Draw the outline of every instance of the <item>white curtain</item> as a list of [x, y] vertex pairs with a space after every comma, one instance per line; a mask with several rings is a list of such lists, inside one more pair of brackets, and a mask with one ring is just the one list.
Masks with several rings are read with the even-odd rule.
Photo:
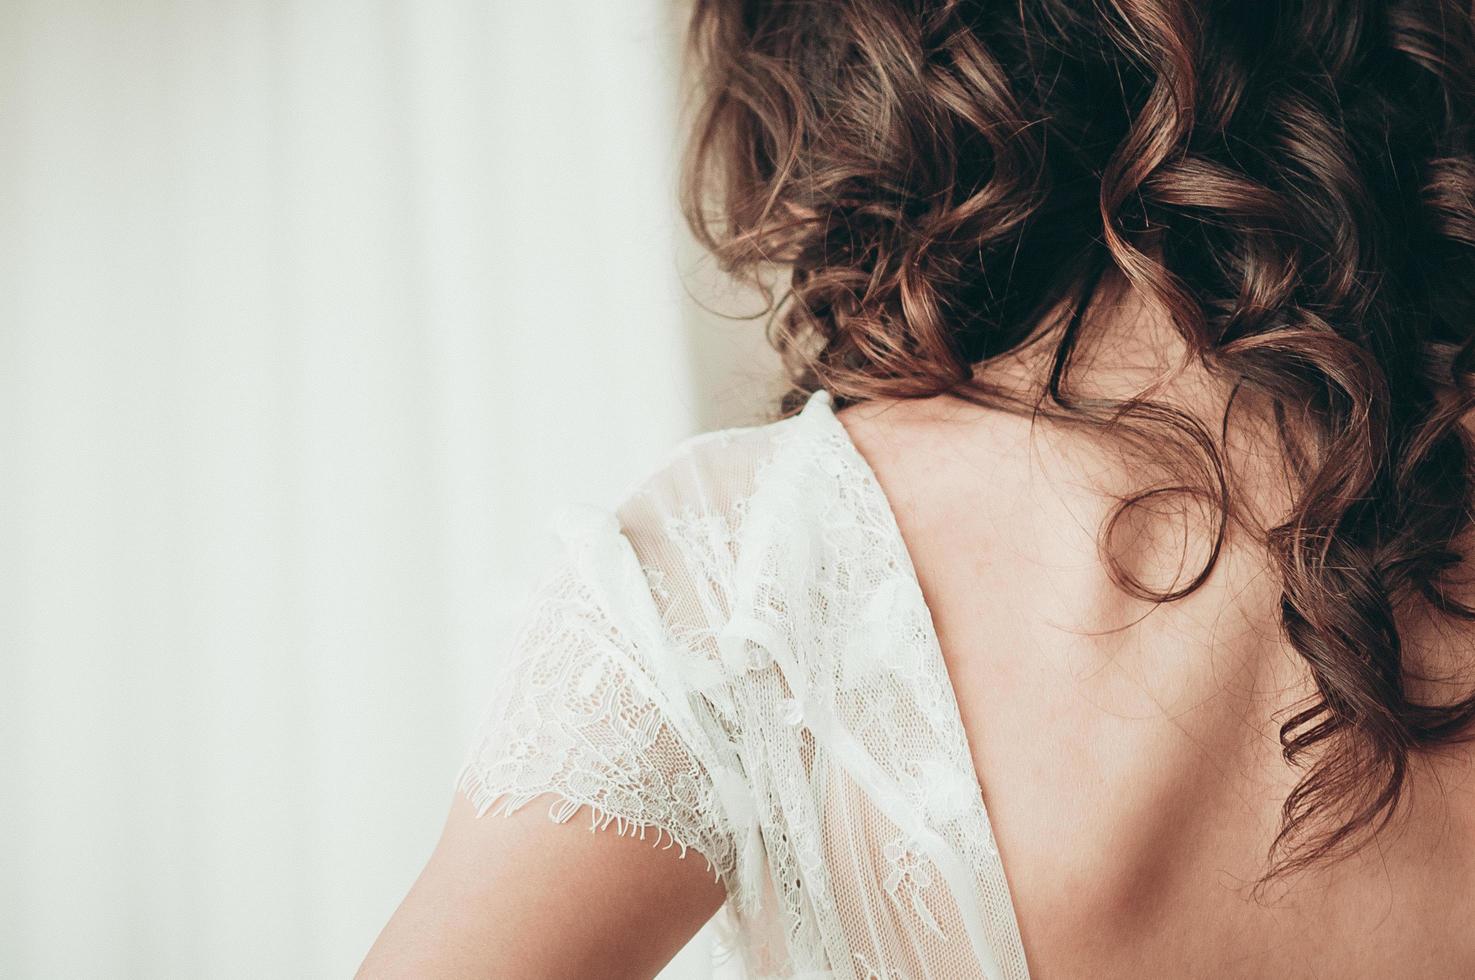
[[[753, 343], [713, 327], [695, 347], [672, 185], [678, 140], [674, 76], [679, 12], [656, 0], [610, 2], [259, 0], [9, 0], [0, 7], [0, 890], [0, 977], [348, 977], [427, 856], [451, 797], [451, 781], [507, 629], [550, 542], [541, 520], [564, 500], [609, 501], [682, 435], [747, 417], [764, 368], [731, 370]], [[668, 975], [706, 977], [701, 937]]]

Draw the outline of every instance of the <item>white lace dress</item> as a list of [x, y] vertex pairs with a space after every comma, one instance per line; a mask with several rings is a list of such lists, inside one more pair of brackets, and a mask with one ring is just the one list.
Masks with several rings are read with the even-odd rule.
[[563, 822], [582, 810], [600, 827], [658, 837], [701, 854], [729, 894], [717, 927], [750, 978], [1026, 978], [1028, 974], [1012, 902], [931, 618], [888, 500], [834, 412], [829, 394], [820, 390], [795, 417], [692, 437], [611, 511], [583, 506], [564, 511], [557, 524], [566, 549], [554, 573], [541, 583], [456, 781], [480, 812], [508, 812], [549, 793], [551, 818]]

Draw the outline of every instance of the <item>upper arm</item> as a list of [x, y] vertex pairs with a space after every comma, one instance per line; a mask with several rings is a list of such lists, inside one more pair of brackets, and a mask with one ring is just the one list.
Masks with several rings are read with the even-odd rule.
[[743, 785], [724, 729], [688, 675], [689, 662], [670, 644], [632, 546], [611, 522], [586, 522], [570, 531], [570, 553], [536, 591], [472, 741], [440, 839], [426, 867], [368, 955], [361, 977], [648, 977], [654, 975], [725, 901], [737, 867], [738, 837], [731, 812]]
[[551, 798], [541, 798], [511, 814], [480, 819], [467, 797], [457, 794], [431, 858], [370, 952], [357, 976], [364, 978], [486, 978], [651, 977], [661, 969], [722, 904], [726, 892], [699, 854], [681, 851], [649, 836], [591, 831], [582, 818], [555, 824], [544, 811]]

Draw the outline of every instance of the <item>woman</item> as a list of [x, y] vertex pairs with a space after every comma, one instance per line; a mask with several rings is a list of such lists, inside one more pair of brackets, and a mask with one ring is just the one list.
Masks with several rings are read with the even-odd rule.
[[650, 977], [717, 910], [746, 977], [1471, 977], [1475, 969], [1475, 781], [1470, 770], [1472, 595], [1460, 573], [1470, 542], [1470, 371], [1475, 355], [1475, 16], [1455, 0], [1254, 4], [1190, 0], [696, 2], [691, 34], [704, 100], [689, 159], [688, 217], [726, 270], [772, 285], [774, 338], [793, 384], [775, 422], [693, 438], [614, 509], [564, 515], [565, 560], [542, 589], [464, 768], [440, 846], [363, 966], [363, 976]]

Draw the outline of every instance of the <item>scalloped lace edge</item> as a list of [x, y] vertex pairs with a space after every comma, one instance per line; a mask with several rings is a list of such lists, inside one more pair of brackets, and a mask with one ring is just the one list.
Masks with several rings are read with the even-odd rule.
[[654, 837], [652, 847], [660, 847], [662, 838], [667, 839], [663, 849], [679, 848], [678, 857], [684, 858], [688, 849], [701, 856], [717, 882], [729, 886], [716, 860], [697, 844], [683, 839], [666, 827], [651, 823], [644, 823], [609, 810], [596, 800], [568, 792], [555, 786], [547, 785], [532, 789], [490, 783], [476, 764], [467, 762], [456, 777], [456, 789], [474, 805], [476, 819], [490, 814], [508, 817], [540, 797], [552, 797], [547, 816], [552, 823], [568, 823], [580, 810], [587, 809], [591, 816], [590, 832], [606, 830], [612, 825], [619, 836], [631, 836], [643, 840], [653, 831]]

